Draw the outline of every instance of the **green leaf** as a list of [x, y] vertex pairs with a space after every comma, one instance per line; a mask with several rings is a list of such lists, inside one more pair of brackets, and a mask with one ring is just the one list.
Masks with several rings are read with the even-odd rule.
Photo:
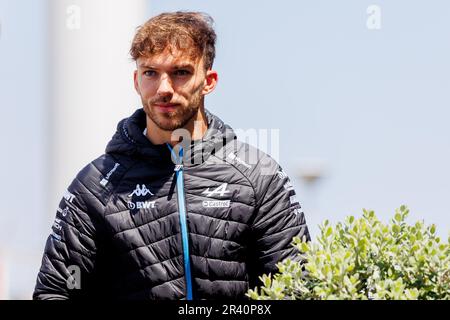
[[433, 224], [430, 229], [430, 233], [433, 234], [435, 234], [436, 228], [437, 227]]
[[302, 252], [306, 253], [307, 252], [309, 251], [309, 247], [307, 243], [303, 242], [301, 244], [301, 248]]

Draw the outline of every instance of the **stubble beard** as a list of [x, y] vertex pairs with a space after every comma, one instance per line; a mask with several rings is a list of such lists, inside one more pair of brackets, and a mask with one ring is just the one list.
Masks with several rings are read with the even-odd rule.
[[145, 111], [147, 115], [158, 128], [165, 131], [173, 131], [177, 129], [185, 127], [189, 122], [198, 112], [203, 103], [201, 94], [196, 94], [188, 105], [189, 106], [178, 106], [175, 111], [166, 113], [160, 113], [156, 111], [155, 107], [148, 102], [142, 99], [142, 103]]

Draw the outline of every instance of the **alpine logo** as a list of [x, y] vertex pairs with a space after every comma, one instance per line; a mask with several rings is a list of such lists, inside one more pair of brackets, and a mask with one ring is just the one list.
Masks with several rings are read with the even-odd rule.
[[132, 210], [137, 209], [146, 209], [155, 208], [155, 205], [156, 201], [145, 201], [131, 202], [132, 201], [128, 202], [128, 208]]
[[204, 194], [208, 197], [211, 197], [216, 194], [221, 196], [222, 197], [227, 193], [231, 192], [228, 190], [227, 189], [226, 191], [228, 183], [224, 183], [212, 191], [208, 188], [201, 193]]
[[[227, 189], [228, 184], [227, 183], [223, 183], [223, 184], [211, 191], [209, 187], [201, 193], [204, 194], [208, 197], [211, 197], [215, 195], [222, 197], [231, 192]], [[203, 207], [208, 208], [220, 208], [229, 207], [230, 205], [230, 200], [206, 200], [202, 202]]]
[[141, 187], [138, 183], [136, 187], [136, 189], [127, 197], [132, 197], [133, 195], [138, 196], [154, 195], [143, 183]]

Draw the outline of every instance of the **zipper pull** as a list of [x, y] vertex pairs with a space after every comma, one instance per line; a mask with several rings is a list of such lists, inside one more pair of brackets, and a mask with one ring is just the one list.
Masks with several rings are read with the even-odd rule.
[[183, 165], [181, 164], [179, 164], [175, 166], [174, 171], [177, 172], [183, 169]]

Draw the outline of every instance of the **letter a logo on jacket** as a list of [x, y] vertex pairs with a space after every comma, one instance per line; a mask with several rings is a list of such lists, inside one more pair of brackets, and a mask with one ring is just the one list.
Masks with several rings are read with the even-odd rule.
[[214, 194], [218, 194], [222, 197], [227, 193], [231, 192], [228, 190], [226, 190], [227, 186], [227, 183], [225, 183], [223, 184], [212, 191], [208, 190], [210, 189], [208, 188], [202, 192], [202, 194], [206, 194], [209, 197], [213, 196]]

